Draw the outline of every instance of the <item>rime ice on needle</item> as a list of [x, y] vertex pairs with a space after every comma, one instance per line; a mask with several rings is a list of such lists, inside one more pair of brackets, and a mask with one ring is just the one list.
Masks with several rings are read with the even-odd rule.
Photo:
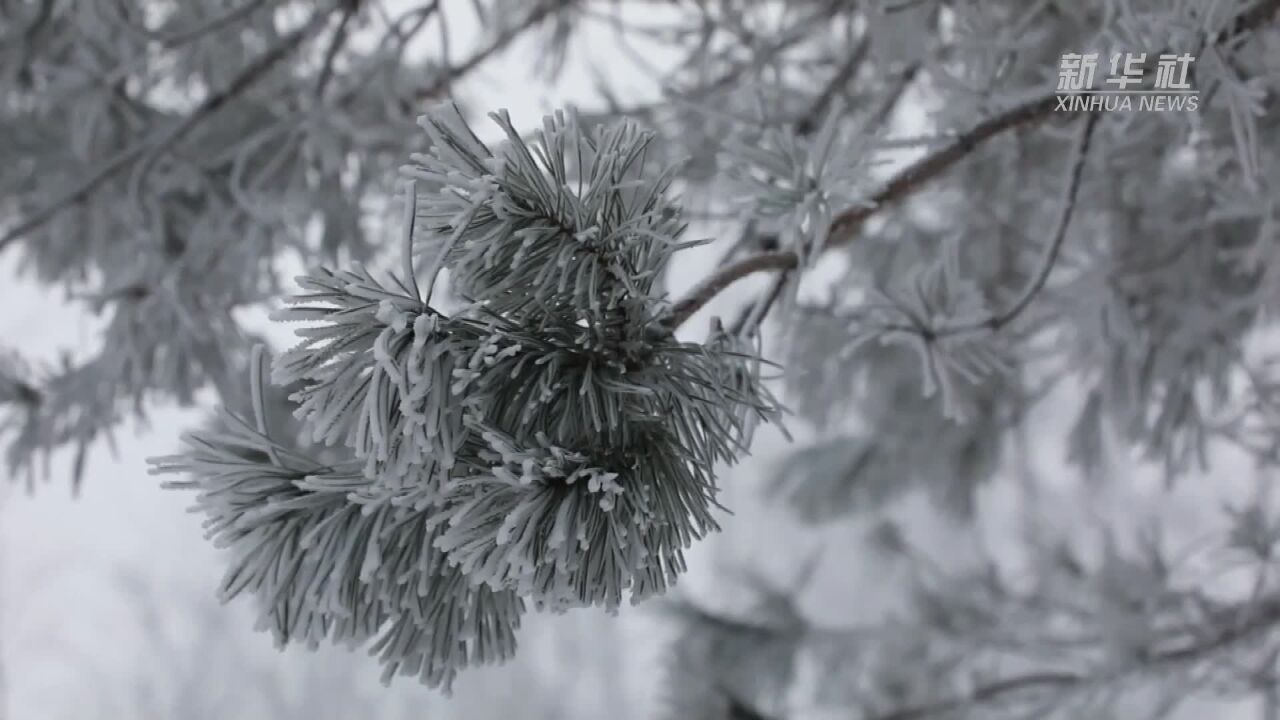
[[[684, 567], [683, 549], [716, 527], [714, 466], [736, 460], [755, 421], [773, 418], [778, 407], [759, 382], [758, 357], [719, 337], [704, 345], [678, 341], [657, 321], [668, 308], [659, 283], [671, 255], [684, 247], [679, 208], [665, 199], [670, 174], [647, 175], [644, 161], [651, 136], [627, 121], [588, 132], [563, 113], [547, 118], [535, 143], [524, 141], [504, 114], [493, 115], [508, 137], [498, 149], [480, 142], [452, 107], [422, 118], [433, 148], [404, 169], [413, 181], [405, 255], [428, 260], [427, 294], [420, 295], [410, 258], [403, 276], [382, 283], [364, 268], [311, 271], [277, 319], [301, 322], [298, 345], [274, 360], [272, 380], [298, 389], [291, 396], [312, 442], [340, 447], [349, 460], [337, 466], [320, 462], [241, 418], [224, 413], [220, 430], [188, 434], [183, 454], [156, 460], [156, 471], [189, 473], [192, 479], [172, 485], [196, 489], [213, 538], [236, 552], [223, 592], [256, 594], [279, 641], [372, 640], [389, 673], [415, 674], [429, 684], [446, 686], [461, 666], [509, 657], [525, 600], [555, 611], [590, 604], [615, 610], [628, 594], [634, 601], [665, 590]], [[444, 268], [467, 306], [447, 317], [430, 306], [433, 277]]]

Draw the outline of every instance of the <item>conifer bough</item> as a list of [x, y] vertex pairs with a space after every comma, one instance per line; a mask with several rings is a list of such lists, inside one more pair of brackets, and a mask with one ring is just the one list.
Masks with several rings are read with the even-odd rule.
[[[190, 475], [169, 486], [196, 489], [210, 536], [236, 555], [221, 588], [225, 596], [253, 593], [277, 642], [371, 642], [389, 677], [399, 672], [445, 688], [462, 666], [505, 659], [515, 650], [514, 632], [527, 603], [554, 611], [592, 604], [615, 610], [627, 594], [634, 601], [664, 591], [684, 568], [683, 549], [715, 528], [716, 467], [742, 455], [753, 423], [775, 417], [779, 407], [759, 381], [759, 357], [738, 339], [717, 329], [704, 345], [679, 341], [671, 333], [660, 280], [673, 254], [686, 247], [679, 207], [667, 199], [670, 173], [647, 174], [646, 152], [651, 136], [627, 121], [588, 131], [562, 113], [547, 118], [535, 142], [522, 140], [505, 114], [493, 114], [508, 140], [495, 150], [479, 140], [454, 108], [421, 118], [432, 148], [409, 163], [402, 271], [384, 283], [363, 268], [311, 271], [278, 319], [301, 322], [299, 343], [272, 363], [271, 380], [290, 389], [306, 438], [269, 438], [262, 384], [265, 356], [253, 362], [254, 419], [223, 412], [216, 429], [187, 434], [183, 453], [154, 460], [155, 471]], [[431, 304], [436, 276], [445, 269], [464, 306], [447, 316]]]

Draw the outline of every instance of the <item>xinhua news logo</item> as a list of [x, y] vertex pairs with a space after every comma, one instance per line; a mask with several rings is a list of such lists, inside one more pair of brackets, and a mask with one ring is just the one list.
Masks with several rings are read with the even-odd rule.
[[1095, 85], [1100, 53], [1064, 53], [1059, 68], [1056, 111], [1149, 111], [1162, 112], [1197, 111], [1199, 107], [1199, 94], [1189, 81], [1190, 69], [1196, 58], [1189, 54], [1164, 53], [1156, 57], [1153, 82], [1148, 83], [1147, 53], [1116, 53], [1111, 56], [1109, 72], [1103, 78], [1100, 86]]

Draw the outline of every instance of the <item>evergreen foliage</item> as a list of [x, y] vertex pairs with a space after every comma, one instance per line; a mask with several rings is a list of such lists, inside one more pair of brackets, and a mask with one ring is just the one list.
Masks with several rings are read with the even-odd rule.
[[[342, 464], [323, 464], [266, 436], [260, 378], [254, 380], [258, 423], [226, 413], [219, 431], [191, 433], [185, 454], [159, 459], [158, 471], [192, 474], [174, 485], [197, 489], [214, 538], [238, 554], [222, 588], [228, 596], [251, 590], [264, 605], [264, 621], [280, 642], [363, 641], [370, 638], [387, 668], [447, 686], [458, 667], [510, 656], [524, 600], [555, 611], [590, 604], [615, 610], [627, 594], [635, 601], [666, 590], [684, 568], [683, 550], [716, 527], [714, 468], [744, 453], [751, 422], [776, 416], [777, 406], [758, 380], [757, 358], [723, 343], [678, 342], [660, 321], [669, 308], [656, 283], [673, 253], [683, 248], [679, 210], [665, 199], [667, 176], [646, 177], [643, 157], [651, 135], [626, 122], [586, 131], [569, 116], [550, 117], [536, 144], [525, 143], [504, 115], [494, 115], [510, 139], [495, 151], [483, 145], [453, 108], [423, 117], [433, 148], [404, 171], [421, 182], [408, 185], [403, 274], [380, 283], [368, 269], [314, 271], [298, 279], [302, 292], [291, 297], [279, 320], [301, 322], [299, 344], [273, 362], [272, 381], [299, 387], [291, 396], [309, 440], [349, 453]], [[448, 316], [431, 307], [431, 291], [440, 270], [447, 270], [467, 304]], [[431, 258], [422, 294], [413, 258]]]
[[[1280, 0], [795, 0], [646, 0], [210, 2], [40, 0], [0, 6], [0, 251], [19, 253], [23, 270], [101, 316], [102, 342], [47, 363], [0, 350], [0, 424], [11, 474], [27, 476], [56, 450], [72, 448], [77, 478], [92, 444], [157, 398], [188, 403], [211, 384], [223, 408], [154, 469], [183, 476], [168, 485], [195, 491], [211, 537], [232, 553], [222, 595], [252, 595], [277, 642], [366, 644], [395, 673], [445, 688], [463, 667], [510, 658], [523, 611], [618, 606], [668, 591], [685, 567], [685, 550], [718, 528], [720, 479], [749, 449], [755, 427], [794, 407], [801, 440], [763, 479], [771, 510], [818, 533], [871, 527], [867, 542], [842, 545], [843, 559], [877, 564], [874, 582], [849, 595], [850, 625], [829, 627], [806, 616], [803, 581], [781, 589], [749, 582], [757, 608], [713, 608], [694, 594], [667, 605], [680, 632], [666, 669], [673, 718], [794, 720], [820, 714], [864, 719], [1162, 717], [1194, 694], [1232, 699], [1259, 694], [1279, 718], [1277, 520], [1267, 483], [1280, 455], [1275, 342], [1280, 114]], [[520, 38], [533, 38], [547, 75], [569, 62], [575, 37], [607, 30], [616, 58], [654, 71], [662, 96], [641, 104], [601, 78], [601, 108], [554, 112], [535, 129], [496, 112], [500, 141], [486, 143], [451, 103], [412, 122]], [[1264, 487], [1246, 504], [1198, 503], [1215, 525], [1188, 550], [1166, 539], [1185, 519], [1151, 507], [1140, 528], [1102, 527], [1087, 552], [1061, 537], [1093, 526], [1035, 472], [1047, 463], [1101, 499], [1136, 488], [1139, 461], [1173, 494], [1192, 476], [1252, 463]], [[1112, 58], [1138, 54], [1146, 90], [1164, 56], [1193, 56], [1197, 111], [1059, 110], [1056, 79], [1079, 53], [1096, 53], [1098, 88]], [[236, 314], [284, 293], [279, 269], [297, 258], [308, 267], [275, 319], [294, 324], [298, 343], [270, 360]], [[923, 550], [907, 517], [983, 540], [975, 559]], [[986, 547], [983, 495], [1017, 496], [1015, 542]], [[695, 234], [724, 241], [686, 294], [667, 289]], [[702, 337], [689, 324], [748, 276], [764, 281]], [[472, 47], [453, 47], [449, 19], [470, 11], [483, 25]], [[899, 594], [888, 613], [858, 605], [879, 591]], [[765, 357], [781, 360], [780, 383], [764, 377]], [[399, 243], [377, 240], [399, 218]], [[392, 178], [406, 180], [398, 214]], [[476, 105], [500, 106], [482, 87]]]

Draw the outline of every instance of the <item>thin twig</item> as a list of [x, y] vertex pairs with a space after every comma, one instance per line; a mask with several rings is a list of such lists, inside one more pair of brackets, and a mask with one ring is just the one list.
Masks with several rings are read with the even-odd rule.
[[147, 149], [147, 153], [135, 170], [130, 183], [130, 194], [135, 198], [139, 198], [147, 177], [161, 156], [230, 101], [252, 86], [280, 62], [287, 57], [316, 29], [327, 19], [327, 11], [317, 11], [306, 23], [283, 37], [280, 42], [249, 64], [221, 91], [211, 94], [180, 122]]
[[[859, 205], [840, 214], [832, 222], [826, 249], [842, 245], [850, 241], [859, 227], [876, 212], [909, 196], [930, 180], [939, 175], [970, 154], [987, 140], [1005, 131], [1041, 120], [1048, 116], [1056, 105], [1056, 95], [1050, 94], [1007, 111], [985, 121], [953, 140], [951, 144], [905, 168], [893, 177], [865, 205]], [[774, 251], [750, 256], [723, 268], [701, 285], [690, 296], [673, 305], [671, 327], [676, 327], [699, 309], [716, 294], [737, 280], [755, 272], [770, 270], [790, 270], [798, 267], [799, 257], [794, 251]]]
[[135, 193], [141, 186], [141, 181], [162, 152], [180, 140], [230, 100], [250, 86], [301, 43], [306, 36], [318, 23], [321, 13], [286, 37], [282, 42], [250, 64], [224, 90], [210, 95], [183, 120], [158, 141], [153, 142], [143, 139], [113, 157], [74, 188], [55, 201], [33, 212], [22, 221], [0, 236], [0, 251], [20, 237], [43, 225], [69, 206], [84, 200], [140, 156], [147, 152], [147, 158], [139, 168], [132, 183]]
[[821, 92], [796, 124], [796, 133], [803, 138], [816, 130], [836, 99], [856, 74], [868, 55], [871, 43], [870, 32], [864, 32], [854, 49], [840, 66]]
[[876, 128], [884, 126], [890, 118], [905, 93], [922, 68], [922, 63], [916, 62], [908, 65], [901, 70], [893, 80], [889, 90], [876, 110], [872, 115], [867, 127]]
[[[989, 139], [1010, 130], [1034, 125], [1052, 116], [1057, 105], [1056, 93], [1049, 93], [987, 119], [953, 140], [949, 145], [924, 157], [896, 174], [869, 202], [844, 211], [831, 222], [825, 250], [846, 245], [854, 239], [864, 223], [880, 210], [912, 195], [924, 185], [969, 155]], [[757, 261], [754, 256], [725, 267], [705, 282], [689, 297], [676, 303], [672, 311], [679, 310], [678, 321], [668, 324], [675, 329], [715, 295], [704, 293], [707, 288], [723, 289], [736, 280], [754, 272], [773, 269], [788, 271], [798, 266], [800, 259], [793, 253], [766, 252], [762, 261]], [[1207, 40], [1208, 45], [1218, 45], [1267, 23], [1280, 11], [1280, 0], [1260, 0], [1254, 6], [1240, 14], [1227, 28]], [[1011, 307], [1012, 314], [1006, 321], [995, 316], [996, 327], [1005, 324], [1024, 309], [1021, 305], [1030, 301], [1029, 297]], [[1090, 126], [1085, 133], [1086, 142], [1098, 115], [1091, 113], [1088, 122]], [[1040, 290], [1032, 284], [1031, 297]]]
[[198, 38], [217, 31], [247, 16], [264, 4], [266, 0], [245, 0], [247, 1], [221, 15], [215, 17], [203, 24], [168, 36], [161, 39], [161, 45], [167, 49], [174, 49]]
[[[1028, 690], [1065, 689], [1116, 679], [1115, 674], [1097, 675], [1057, 671], [1043, 671], [1004, 679], [980, 686], [965, 694], [930, 703], [903, 708], [877, 716], [872, 720], [921, 720], [934, 717], [945, 717], [959, 709], [974, 705], [998, 701], [1008, 695]], [[1271, 631], [1280, 620], [1280, 600], [1273, 599], [1258, 606], [1248, 608], [1243, 612], [1235, 612], [1220, 618], [1220, 630], [1207, 639], [1183, 647], [1149, 652], [1143, 656], [1139, 668], [1148, 671], [1168, 666], [1203, 661], [1213, 654], [1238, 643]]]
[[97, 171], [91, 174], [76, 187], [55, 201], [33, 212], [22, 221], [8, 230], [0, 238], [0, 251], [10, 243], [34, 229], [43, 225], [68, 206], [80, 202], [97, 190], [102, 184], [112, 177], [146, 148], [145, 143], [139, 143], [122, 151], [102, 165]]
[[964, 696], [950, 698], [933, 703], [905, 708], [878, 716], [873, 720], [920, 720], [933, 716], [940, 716], [972, 704], [990, 702], [1012, 693], [1027, 690], [1052, 688], [1076, 685], [1084, 681], [1084, 677], [1073, 673], [1043, 672], [1006, 679], [979, 687]]
[[1016, 318], [1029, 306], [1036, 295], [1043, 289], [1060, 253], [1074, 210], [1092, 136], [1099, 119], [1098, 113], [1091, 113], [1087, 117], [1079, 135], [1075, 149], [1073, 163], [1068, 173], [1064, 198], [1049, 249], [1038, 273], [1027, 286], [1017, 300], [1004, 311], [992, 317], [989, 324], [993, 329], [997, 329]]
[[730, 285], [740, 279], [754, 273], [769, 270], [787, 270], [796, 267], [797, 257], [792, 251], [776, 251], [756, 254], [727, 266], [711, 276], [684, 298], [673, 305], [665, 323], [676, 329], [709, 301]]
[[427, 99], [436, 98], [445, 91], [460, 77], [468, 73], [495, 54], [502, 51], [515, 39], [565, 6], [564, 0], [549, 0], [540, 4], [518, 23], [500, 31], [489, 44], [478, 50], [458, 64], [443, 69], [437, 73], [430, 84], [417, 93], [417, 99]]
[[946, 326], [936, 331], [935, 335], [952, 335], [984, 328], [996, 331], [1005, 326], [1024, 312], [1045, 286], [1060, 254], [1075, 207], [1092, 135], [1099, 119], [1099, 113], [1089, 113], [1079, 133], [1064, 183], [1063, 197], [1054, 231], [1044, 257], [1036, 273], [1024, 288], [1016, 300], [1001, 312], [995, 313], [980, 322], [962, 323]]
[[762, 300], [750, 304], [742, 310], [732, 328], [732, 334], [741, 335], [749, 329], [753, 332], [758, 328], [782, 294], [795, 269], [787, 269], [779, 272], [775, 275], [772, 283]]
[[351, 20], [359, 6], [359, 0], [344, 0], [343, 9], [338, 25], [326, 50], [320, 73], [319, 74], [314, 94], [317, 100], [322, 100], [328, 84], [332, 77], [334, 64], [337, 56], [348, 37], [348, 26]]

